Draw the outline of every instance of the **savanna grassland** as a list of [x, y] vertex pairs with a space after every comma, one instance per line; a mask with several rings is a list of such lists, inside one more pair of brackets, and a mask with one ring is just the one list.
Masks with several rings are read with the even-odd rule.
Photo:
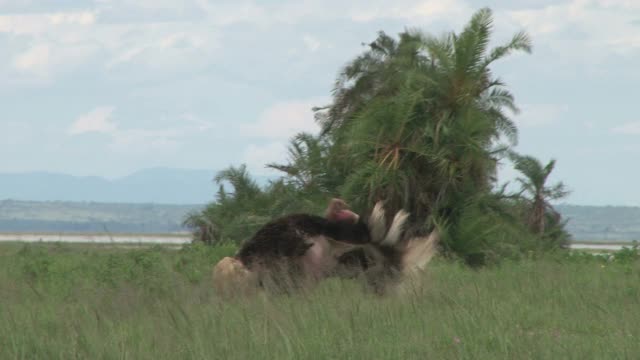
[[330, 280], [314, 291], [293, 296], [264, 296], [233, 302], [225, 302], [216, 297], [210, 285], [210, 270], [213, 262], [234, 251], [233, 247], [190, 245], [178, 250], [155, 247], [121, 249], [105, 246], [46, 244], [3, 244], [0, 250], [0, 359], [329, 359], [611, 359], [634, 358], [640, 351], [640, 263], [631, 249], [619, 252], [609, 259], [581, 253], [550, 254], [517, 261], [508, 261], [474, 270], [460, 263], [439, 258], [430, 264], [422, 279], [424, 286], [405, 297], [380, 297], [369, 294], [354, 280]]
[[[242, 164], [222, 170], [214, 177], [218, 187], [213, 201], [189, 213], [181, 225], [193, 231], [194, 244], [176, 250], [160, 247], [122, 248], [80, 245], [6, 244], [0, 246], [0, 359], [568, 359], [636, 359], [640, 353], [640, 262], [636, 247], [605, 256], [561, 250], [571, 243], [566, 220], [553, 206], [571, 192], [563, 182], [550, 183], [556, 160], [545, 161], [517, 152], [518, 126], [510, 117], [519, 112], [514, 96], [492, 65], [513, 53], [532, 53], [532, 40], [524, 30], [512, 35], [509, 41], [490, 49], [494, 22], [490, 8], [479, 9], [459, 32], [453, 31], [437, 36], [419, 29], [407, 29], [395, 37], [382, 32], [339, 71], [329, 104], [320, 104], [313, 112], [322, 132], [297, 134], [290, 139], [285, 163], [265, 164], [283, 176], [261, 187]], [[420, 234], [439, 230], [441, 255], [428, 266], [419, 286], [404, 297], [372, 295], [355, 280], [331, 279], [315, 290], [290, 296], [259, 296], [230, 302], [220, 300], [213, 291], [210, 280], [211, 266], [271, 219], [298, 212], [322, 214], [330, 198], [343, 198], [355, 212], [366, 217], [376, 201], [383, 200], [389, 216], [407, 210], [407, 233]], [[497, 180], [498, 166], [509, 160], [517, 174], [515, 191]], [[607, 240], [617, 231], [609, 225], [603, 231]]]

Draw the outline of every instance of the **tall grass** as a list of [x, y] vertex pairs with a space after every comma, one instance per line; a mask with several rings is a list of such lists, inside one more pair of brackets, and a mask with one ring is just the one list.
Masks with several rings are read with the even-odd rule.
[[640, 266], [636, 260], [608, 261], [590, 255], [549, 257], [504, 263], [495, 267], [471, 270], [454, 262], [435, 260], [424, 277], [424, 286], [404, 297], [378, 297], [365, 292], [354, 281], [329, 280], [313, 291], [293, 296], [263, 296], [231, 302], [219, 301], [212, 292], [209, 279], [211, 265], [234, 249], [190, 246], [178, 251], [158, 247], [126, 250], [105, 247], [31, 244], [0, 246], [0, 359], [15, 359], [407, 359], [577, 359], [634, 358], [640, 351]]

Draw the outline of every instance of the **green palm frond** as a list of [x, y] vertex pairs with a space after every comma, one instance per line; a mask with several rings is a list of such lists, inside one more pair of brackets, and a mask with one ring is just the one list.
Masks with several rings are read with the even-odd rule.
[[480, 68], [486, 68], [492, 63], [500, 59], [514, 51], [523, 51], [527, 53], [531, 53], [532, 49], [532, 42], [529, 36], [526, 32], [523, 31], [516, 33], [508, 44], [496, 47], [491, 52], [484, 60]]
[[454, 42], [456, 61], [457, 74], [474, 74], [479, 70], [490, 39], [492, 27], [492, 14], [491, 10], [487, 8], [483, 8], [478, 11], [472, 16], [471, 20]]

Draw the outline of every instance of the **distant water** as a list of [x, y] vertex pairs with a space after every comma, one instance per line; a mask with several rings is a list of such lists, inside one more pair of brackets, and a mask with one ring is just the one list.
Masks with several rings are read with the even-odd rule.
[[573, 249], [578, 249], [601, 250], [620, 250], [624, 247], [630, 247], [633, 245], [631, 244], [598, 244], [578, 243], [574, 243], [569, 246]]
[[[108, 243], [121, 244], [184, 244], [192, 241], [191, 234], [186, 233], [154, 235], [144, 234], [116, 234], [112, 235], [104, 234], [39, 234], [17, 233], [0, 233], [0, 242], [53, 242], [76, 243], [97, 243], [108, 244]], [[631, 244], [604, 244], [582, 243], [574, 243], [569, 246], [573, 249], [606, 250], [619, 250], [626, 246], [630, 248]]]
[[191, 242], [191, 234], [185, 234], [152, 235], [136, 234], [129, 235], [85, 234], [6, 234], [0, 234], [0, 242], [53, 242], [76, 243], [108, 243], [131, 244], [184, 244]]

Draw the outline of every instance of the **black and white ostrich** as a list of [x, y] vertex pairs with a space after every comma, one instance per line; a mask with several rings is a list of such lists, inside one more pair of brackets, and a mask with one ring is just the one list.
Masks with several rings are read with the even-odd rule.
[[313, 285], [330, 276], [354, 276], [363, 275], [372, 289], [381, 294], [386, 292], [389, 287], [401, 283], [404, 278], [423, 268], [435, 253], [436, 233], [423, 237], [404, 238], [404, 227], [409, 214], [401, 210], [395, 216], [388, 227], [382, 202], [377, 203], [366, 222], [357, 214], [349, 210], [345, 202], [339, 199], [332, 199], [324, 217], [308, 214], [293, 214], [276, 219], [266, 224], [244, 243], [234, 256], [224, 258], [214, 267], [213, 278], [215, 287], [219, 293], [232, 293], [252, 291], [260, 287], [269, 287], [288, 290]]

